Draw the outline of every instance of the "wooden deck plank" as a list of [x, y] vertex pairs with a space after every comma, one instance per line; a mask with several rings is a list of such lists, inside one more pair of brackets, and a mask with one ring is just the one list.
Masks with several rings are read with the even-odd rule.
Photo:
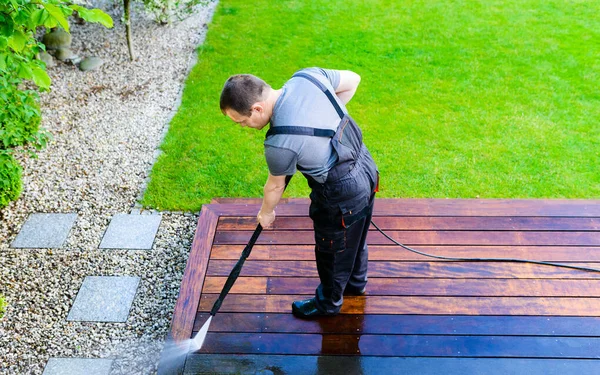
[[326, 374], [346, 374], [377, 375], [388, 374], [451, 375], [480, 374], [491, 375], [521, 374], [525, 368], [528, 375], [600, 374], [600, 360], [497, 358], [466, 358], [402, 357], [345, 356], [267, 355], [194, 354], [189, 357], [184, 374], [214, 374], [216, 369], [221, 374], [250, 374], [265, 373], [303, 375]]
[[[299, 333], [376, 334], [431, 335], [475, 335], [498, 336], [553, 336], [576, 337], [600, 337], [600, 317], [551, 317], [529, 316], [473, 316], [451, 315], [379, 315], [375, 314], [361, 315], [345, 314], [313, 320], [299, 319], [288, 313], [232, 313], [222, 312], [215, 316], [210, 327], [211, 332]], [[208, 313], [198, 313], [193, 331], [197, 332], [208, 317]]]
[[[534, 216], [557, 217], [600, 217], [600, 200], [540, 199], [375, 199], [374, 216], [496, 216], [529, 217]], [[204, 205], [221, 216], [255, 216], [260, 208], [260, 203], [252, 204], [224, 204]], [[282, 216], [308, 216], [309, 199], [298, 200], [293, 204], [281, 205], [277, 206], [277, 215]]]
[[244, 354], [341, 355], [392, 356], [423, 357], [494, 357], [517, 358], [600, 359], [600, 338], [562, 337], [469, 336], [373, 335], [334, 334], [226, 333], [208, 333], [205, 343], [199, 353]]
[[[370, 278], [368, 285], [368, 295], [425, 296], [484, 296], [515, 297], [600, 297], [600, 280], [578, 279], [550, 279], [546, 280], [534, 279], [493, 279], [489, 280], [471, 279], [429, 279], [421, 278], [409, 279], [387, 278]], [[296, 294], [312, 295], [319, 282], [317, 277], [308, 278], [290, 277], [239, 277], [230, 293], [241, 294], [271, 294], [275, 295]], [[221, 293], [227, 277], [206, 277], [202, 293], [211, 294]]]
[[[535, 316], [571, 316], [594, 317], [600, 316], [600, 299], [596, 298], [538, 297], [464, 297], [412, 296], [368, 296], [364, 297], [346, 297], [340, 314], [403, 314], [446, 315], [450, 314], [463, 315], [512, 315]], [[220, 311], [225, 312], [284, 313], [291, 313], [291, 303], [295, 300], [305, 299], [306, 295], [250, 295], [230, 294], [225, 300]], [[200, 303], [198, 311], [203, 312], [209, 311], [218, 295], [214, 294], [203, 294]]]
[[[266, 294], [268, 293], [267, 289], [268, 277], [239, 277], [231, 289], [230, 293], [243, 294]], [[227, 277], [209, 277], [205, 277], [205, 281], [203, 286], [202, 293], [220, 293], [224, 286], [227, 279]]]
[[[470, 279], [518, 278], [549, 279], [555, 278], [562, 279], [600, 279], [600, 273], [582, 271], [543, 265], [505, 262], [416, 262], [374, 261], [369, 263], [368, 277], [419, 278], [447, 278]], [[317, 277], [317, 272], [315, 261], [265, 261], [247, 260], [239, 276], [306, 277]], [[207, 276], [227, 276], [234, 265], [236, 261], [224, 260], [211, 260], [207, 270]], [[600, 264], [592, 263], [578, 263], [579, 266], [600, 268]]]
[[[600, 280], [558, 279], [541, 280], [537, 279], [493, 279], [489, 280], [469, 279], [427, 279], [423, 278], [413, 279], [381, 278], [371, 278], [368, 283], [368, 295], [429, 296], [501, 296], [548, 297], [600, 297]], [[236, 282], [240, 285], [241, 294], [313, 294], [315, 288], [319, 283], [319, 278], [274, 277], [263, 278], [242, 278]], [[212, 289], [205, 288], [202, 293], [219, 293], [223, 286], [226, 278], [215, 279], [210, 276], [210, 282], [214, 283]], [[260, 284], [260, 291], [254, 286]]]
[[[423, 217], [419, 216], [409, 217], [400, 217], [380, 216], [373, 220], [382, 230], [472, 230], [499, 231], [540, 231], [544, 230], [559, 231], [600, 231], [600, 217], [589, 217], [585, 218], [577, 217], [484, 217]], [[221, 217], [218, 226], [219, 231], [253, 230], [257, 222], [255, 217]], [[284, 217], [277, 218], [273, 225], [273, 230], [313, 230], [313, 224], [309, 217]], [[371, 227], [371, 231], [377, 230]]]
[[[387, 231], [388, 235], [395, 240], [406, 245], [494, 245], [518, 246], [530, 245], [563, 246], [600, 246], [600, 232], [575, 232], [505, 231]], [[297, 245], [302, 244], [315, 244], [314, 232], [309, 230], [297, 231], [264, 230], [256, 244], [282, 245], [289, 244]], [[245, 244], [252, 235], [252, 231], [217, 231], [213, 244]], [[367, 239], [369, 244], [378, 245], [392, 244], [391, 241], [378, 232], [370, 232]]]
[[[565, 262], [600, 262], [600, 247], [548, 246], [425, 246], [420, 245], [412, 247], [416, 250], [435, 255], [464, 258], [482, 258], [487, 257], [498, 258], [509, 257], [542, 261]], [[314, 260], [314, 245], [256, 245], [253, 249], [250, 259], [255, 260]], [[369, 245], [369, 260], [374, 261], [382, 260], [393, 261], [433, 260], [430, 258], [414, 253], [392, 244], [393, 245]], [[245, 245], [214, 245], [211, 254], [211, 260], [237, 260]]]

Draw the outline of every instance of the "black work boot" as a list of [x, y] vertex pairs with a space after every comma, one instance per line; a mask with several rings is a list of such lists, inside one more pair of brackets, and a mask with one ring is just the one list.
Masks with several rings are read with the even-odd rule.
[[349, 287], [347, 287], [344, 291], [343, 295], [348, 296], [362, 296], [366, 294], [366, 286], [361, 289], [362, 290], [357, 290], [353, 288]]
[[292, 311], [295, 316], [301, 318], [309, 318], [323, 316], [330, 316], [337, 315], [337, 313], [329, 313], [321, 311], [317, 307], [316, 300], [313, 296], [313, 298], [307, 300], [295, 301], [292, 304]]

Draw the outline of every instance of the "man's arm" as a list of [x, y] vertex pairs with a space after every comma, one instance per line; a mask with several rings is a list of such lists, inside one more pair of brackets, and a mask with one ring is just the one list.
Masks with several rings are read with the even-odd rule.
[[336, 94], [341, 101], [346, 104], [351, 100], [355, 93], [360, 82], [361, 78], [358, 74], [348, 70], [340, 70], [340, 81], [337, 88], [335, 88]]
[[286, 176], [274, 176], [269, 173], [269, 175], [264, 187], [264, 194], [262, 206], [257, 216], [259, 222], [263, 228], [269, 227], [275, 219], [275, 214], [274, 209], [280, 200], [286, 186]]

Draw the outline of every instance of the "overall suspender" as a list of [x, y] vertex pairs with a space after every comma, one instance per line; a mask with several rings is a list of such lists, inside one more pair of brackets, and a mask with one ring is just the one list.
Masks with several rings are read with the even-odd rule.
[[[284, 134], [303, 135], [332, 138], [336, 134], [336, 130], [315, 128], [299, 126], [279, 126], [275, 127], [271, 127], [267, 132], [266, 137], [278, 134]], [[292, 76], [295, 77], [301, 77], [307, 79], [319, 88], [327, 97], [335, 109], [341, 120], [345, 114], [331, 93], [324, 84], [314, 77], [306, 73], [298, 72]]]

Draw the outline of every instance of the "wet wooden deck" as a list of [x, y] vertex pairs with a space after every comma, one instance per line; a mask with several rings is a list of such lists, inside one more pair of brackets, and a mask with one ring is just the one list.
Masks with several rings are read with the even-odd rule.
[[[495, 374], [518, 373], [538, 374], [600, 373], [600, 274], [533, 264], [464, 262], [438, 260], [411, 253], [395, 245], [372, 228], [369, 234], [369, 282], [366, 296], [345, 298], [341, 315], [309, 321], [297, 319], [291, 313], [291, 301], [311, 297], [318, 282], [313, 249], [314, 241], [307, 200], [291, 200], [277, 208], [278, 217], [273, 229], [263, 231], [238, 280], [213, 321], [202, 350], [187, 354], [180, 364], [182, 373], [254, 374], [258, 372], [278, 374], [392, 374], [396, 373]], [[524, 258], [600, 268], [600, 200], [481, 200], [377, 199], [373, 221], [395, 239], [420, 251], [452, 257]], [[170, 338], [176, 341], [191, 338], [203, 324], [225, 280], [256, 226], [254, 216], [260, 207], [256, 200], [222, 200], [203, 207], [174, 313]]]

